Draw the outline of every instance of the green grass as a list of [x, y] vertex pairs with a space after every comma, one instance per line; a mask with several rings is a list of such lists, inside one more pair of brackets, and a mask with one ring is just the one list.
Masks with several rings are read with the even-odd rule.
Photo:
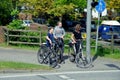
[[39, 65], [26, 63], [18, 62], [10, 62], [4, 61], [0, 61], [0, 70], [8, 69], [21, 70], [51, 70], [51, 68], [47, 66]]
[[96, 55], [102, 57], [114, 59], [120, 60], [120, 50], [116, 48], [115, 48], [113, 53], [111, 47], [107, 47], [101, 46], [102, 47], [98, 47], [97, 53], [95, 53], [95, 49], [93, 47], [91, 50], [91, 54], [92, 56]]
[[8, 45], [8, 47], [6, 43], [2, 43], [1, 42], [0, 47], [9, 48], [14, 48], [21, 49], [30, 50], [34, 50], [35, 51], [39, 49], [40, 47], [39, 46], [35, 46], [23, 45], [14, 45], [16, 44], [12, 45]]

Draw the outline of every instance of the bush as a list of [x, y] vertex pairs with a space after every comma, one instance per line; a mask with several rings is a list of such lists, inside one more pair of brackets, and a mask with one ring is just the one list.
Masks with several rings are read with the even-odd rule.
[[15, 29], [24, 29], [26, 28], [21, 25], [22, 23], [22, 21], [20, 20], [13, 20], [7, 27], [7, 28], [12, 30]]

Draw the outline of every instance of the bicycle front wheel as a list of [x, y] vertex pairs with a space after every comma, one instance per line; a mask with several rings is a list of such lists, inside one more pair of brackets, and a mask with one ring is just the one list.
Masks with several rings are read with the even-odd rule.
[[58, 59], [58, 63], [60, 63], [64, 60], [63, 57], [63, 53], [62, 48], [58, 48], [58, 50], [56, 51]]
[[85, 59], [84, 60], [81, 53], [78, 53], [76, 56], [75, 60], [77, 67], [84, 68], [85, 67], [87, 63]]

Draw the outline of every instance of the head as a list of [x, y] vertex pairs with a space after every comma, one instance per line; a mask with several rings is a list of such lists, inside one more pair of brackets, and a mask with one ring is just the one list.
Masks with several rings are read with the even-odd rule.
[[60, 22], [57, 22], [57, 26], [62, 27], [62, 22], [58, 21]]
[[78, 23], [75, 27], [75, 30], [78, 31], [81, 29], [80, 23], [79, 25]]
[[53, 27], [51, 27], [47, 30], [51, 33], [53, 33]]

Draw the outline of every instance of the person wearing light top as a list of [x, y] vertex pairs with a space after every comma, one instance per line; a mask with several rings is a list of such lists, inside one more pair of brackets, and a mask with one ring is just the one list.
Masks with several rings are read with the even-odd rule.
[[[60, 58], [62, 62], [63, 61], [63, 57], [64, 49], [64, 40], [63, 40], [65, 35], [65, 31], [63, 27], [62, 26], [62, 22], [59, 21], [57, 24], [57, 25], [54, 29], [53, 34], [57, 45], [58, 44], [60, 43], [62, 50], [62, 54], [60, 54]], [[59, 40], [61, 39], [61, 44]]]

